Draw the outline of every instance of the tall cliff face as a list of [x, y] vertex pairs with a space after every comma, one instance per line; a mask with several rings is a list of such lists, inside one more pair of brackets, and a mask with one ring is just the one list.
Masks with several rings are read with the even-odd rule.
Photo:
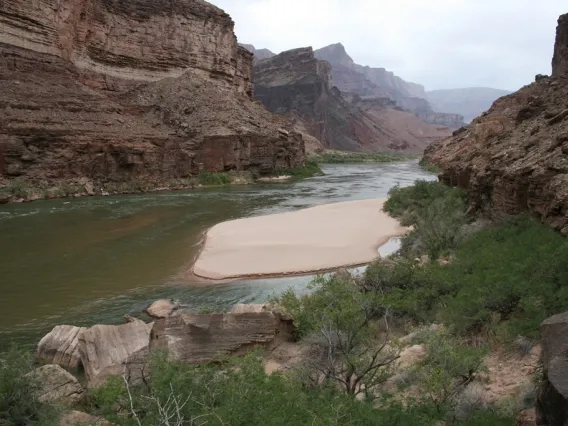
[[252, 54], [237, 44], [231, 18], [221, 10], [200, 0], [13, 0], [0, 3], [0, 180], [16, 178], [52, 185], [62, 181], [89, 180], [102, 187], [107, 182], [141, 181], [163, 186], [169, 179], [184, 178], [203, 170], [255, 169], [261, 172], [300, 165], [304, 160], [303, 143], [299, 134], [285, 131], [291, 125], [252, 101]]
[[556, 43], [554, 77], [543, 78], [513, 94], [498, 99], [487, 113], [475, 119], [469, 126], [452, 137], [434, 144], [428, 148], [425, 158], [442, 168], [441, 181], [467, 189], [470, 196], [471, 208], [487, 210], [497, 215], [507, 215], [527, 212], [568, 236], [568, 103], [568, 73], [562, 71], [562, 64], [568, 63], [568, 51], [562, 48], [568, 29], [568, 15], [563, 15], [559, 21]]
[[246, 49], [254, 55], [254, 61], [255, 63], [261, 60], [267, 59], [275, 56], [276, 54], [269, 50], [264, 48], [260, 49], [256, 49], [254, 45], [248, 44], [242, 44], [241, 42], [240, 46], [244, 47]]
[[423, 86], [415, 83], [407, 82], [393, 73], [382, 68], [374, 68], [356, 64], [346, 51], [342, 44], [334, 44], [315, 51], [317, 59], [328, 61], [332, 66], [333, 83], [342, 91], [355, 93], [362, 97], [372, 98], [389, 97], [396, 102], [398, 106], [413, 113], [425, 122], [430, 124], [446, 126], [457, 129], [464, 125], [463, 118], [458, 114], [452, 114], [435, 112], [428, 102], [425, 90]]
[[552, 76], [561, 76], [568, 73], [568, 14], [561, 16], [558, 21], [557, 32], [553, 59], [552, 62]]
[[303, 48], [284, 52], [272, 58], [260, 61], [254, 67], [254, 94], [270, 111], [294, 118], [297, 126], [319, 140], [324, 147], [354, 151], [365, 150], [398, 151], [419, 152], [431, 141], [448, 135], [448, 129], [429, 126], [410, 114], [399, 111], [391, 111], [395, 103], [387, 97], [362, 100], [358, 95], [350, 93], [344, 97], [340, 91], [331, 85], [331, 76], [332, 70], [328, 62], [315, 59], [313, 48]]

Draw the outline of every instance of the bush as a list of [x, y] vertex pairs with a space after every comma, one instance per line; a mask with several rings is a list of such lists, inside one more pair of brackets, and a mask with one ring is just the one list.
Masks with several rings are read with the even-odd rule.
[[32, 356], [26, 352], [21, 352], [14, 349], [6, 353], [0, 361], [0, 425], [12, 426], [41, 425], [51, 425], [56, 417], [56, 413], [53, 407], [48, 406], [39, 402], [36, 396], [36, 390], [38, 386], [27, 374], [34, 368]]
[[206, 186], [217, 186], [229, 184], [231, 183], [231, 178], [227, 173], [217, 172], [211, 172], [203, 171], [199, 173], [198, 178], [199, 184]]
[[406, 226], [415, 225], [419, 219], [423, 217], [427, 209], [434, 203], [440, 203], [440, 200], [446, 200], [446, 204], [452, 207], [461, 209], [465, 211], [467, 197], [465, 191], [455, 188], [451, 188], [441, 183], [432, 181], [417, 180], [412, 186], [403, 188], [396, 186], [390, 189], [388, 195], [388, 199], [385, 203], [384, 210], [393, 217], [401, 219]]
[[408, 154], [384, 153], [357, 153], [335, 152], [326, 152], [324, 153], [312, 156], [311, 159], [319, 163], [337, 164], [350, 163], [386, 163], [398, 161], [403, 161], [415, 158], [415, 156]]
[[300, 179], [308, 178], [316, 176], [320, 176], [325, 175], [316, 161], [312, 160], [307, 160], [304, 166], [294, 168], [286, 169], [281, 169], [276, 171], [271, 175], [278, 176], [292, 176], [293, 178]]
[[33, 194], [33, 188], [26, 182], [22, 180], [16, 179], [17, 180], [12, 180], [8, 182], [7, 186], [1, 188], [2, 192], [8, 193], [9, 194], [16, 198], [26, 199]]

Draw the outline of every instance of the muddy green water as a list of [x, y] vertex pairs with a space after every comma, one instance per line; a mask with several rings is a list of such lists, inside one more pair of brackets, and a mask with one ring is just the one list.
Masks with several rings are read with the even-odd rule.
[[327, 165], [322, 167], [327, 175], [292, 183], [282, 183], [124, 196], [96, 197], [45, 201], [0, 206], [0, 350], [14, 343], [32, 345], [56, 324], [91, 325], [97, 323], [121, 323], [125, 314], [142, 317], [141, 311], [155, 299], [166, 297], [178, 299], [192, 310], [208, 307], [221, 308], [237, 303], [261, 302], [292, 285], [301, 292], [310, 280], [308, 276], [236, 281], [228, 283], [203, 283], [188, 274], [197, 252], [203, 232], [209, 227], [221, 221], [243, 217], [281, 212], [332, 202], [384, 197], [393, 185], [409, 186], [415, 179], [434, 179], [413, 161], [387, 164], [345, 165]]

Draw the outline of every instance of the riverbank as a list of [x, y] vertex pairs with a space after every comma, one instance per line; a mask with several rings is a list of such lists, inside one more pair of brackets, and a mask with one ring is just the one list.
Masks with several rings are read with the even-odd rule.
[[410, 228], [402, 227], [397, 220], [387, 215], [383, 210], [384, 199], [365, 200], [326, 204], [292, 212], [227, 221], [214, 226], [207, 232], [203, 248], [193, 268], [193, 272], [196, 276], [216, 280], [235, 278], [313, 273], [337, 268], [363, 265], [371, 262], [378, 257], [378, 247], [385, 243], [392, 237], [403, 235]]
[[20, 179], [0, 179], [0, 204], [28, 202], [42, 200], [64, 198], [76, 198], [86, 196], [95, 196], [122, 195], [183, 190], [230, 185], [245, 185], [278, 181], [303, 179], [323, 175], [323, 171], [315, 161], [307, 161], [305, 166], [291, 169], [279, 170], [270, 174], [258, 175], [248, 171], [236, 172], [210, 172], [204, 171], [195, 176], [158, 182], [135, 180], [124, 182], [94, 182], [87, 178], [82, 178], [71, 180], [51, 183], [43, 182], [37, 184]]
[[310, 159], [318, 163], [324, 164], [375, 163], [387, 163], [417, 159], [420, 157], [418, 154], [400, 153], [370, 152], [347, 152], [335, 150], [325, 150], [323, 152], [311, 155]]

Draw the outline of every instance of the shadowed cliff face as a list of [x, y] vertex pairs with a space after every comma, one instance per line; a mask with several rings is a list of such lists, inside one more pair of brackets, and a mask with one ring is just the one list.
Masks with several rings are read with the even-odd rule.
[[302, 164], [304, 160], [303, 143], [299, 134], [285, 132], [290, 123], [271, 114], [252, 101], [252, 54], [237, 43], [231, 18], [220, 9], [200, 0], [13, 0], [0, 3], [0, 125], [0, 186], [3, 179], [20, 178], [34, 182], [53, 183], [85, 179], [98, 183], [134, 180], [162, 185], [169, 179], [184, 178], [205, 169], [218, 171], [251, 169], [263, 172]]
[[464, 125], [462, 116], [458, 114], [452, 114], [435, 112], [428, 102], [424, 87], [415, 83], [408, 82], [383, 68], [374, 68], [356, 64], [348, 54], [342, 44], [334, 44], [318, 50], [314, 53], [318, 59], [328, 61], [332, 67], [333, 82], [342, 92], [351, 92], [365, 98], [388, 97], [396, 102], [398, 106], [414, 114], [426, 123], [454, 128], [458, 128]]
[[345, 96], [335, 87], [330, 86], [332, 70], [328, 62], [315, 59], [313, 48], [302, 48], [284, 52], [272, 58], [260, 61], [254, 67], [254, 94], [270, 111], [295, 118], [298, 128], [305, 129], [308, 134], [318, 139], [327, 148], [355, 151], [365, 150], [420, 152], [429, 142], [449, 135], [448, 129], [429, 126], [410, 114], [400, 111], [393, 111], [394, 103], [387, 97], [362, 100], [359, 96], [350, 93]]
[[550, 226], [568, 236], [568, 103], [568, 71], [565, 67], [568, 62], [568, 15], [563, 15], [559, 20], [553, 66], [553, 77], [540, 79], [515, 93], [498, 99], [487, 113], [475, 119], [469, 126], [452, 137], [434, 144], [427, 150], [425, 158], [442, 168], [441, 180], [449, 184], [468, 189], [472, 209], [485, 209], [497, 215], [517, 214], [527, 212], [537, 217]]

